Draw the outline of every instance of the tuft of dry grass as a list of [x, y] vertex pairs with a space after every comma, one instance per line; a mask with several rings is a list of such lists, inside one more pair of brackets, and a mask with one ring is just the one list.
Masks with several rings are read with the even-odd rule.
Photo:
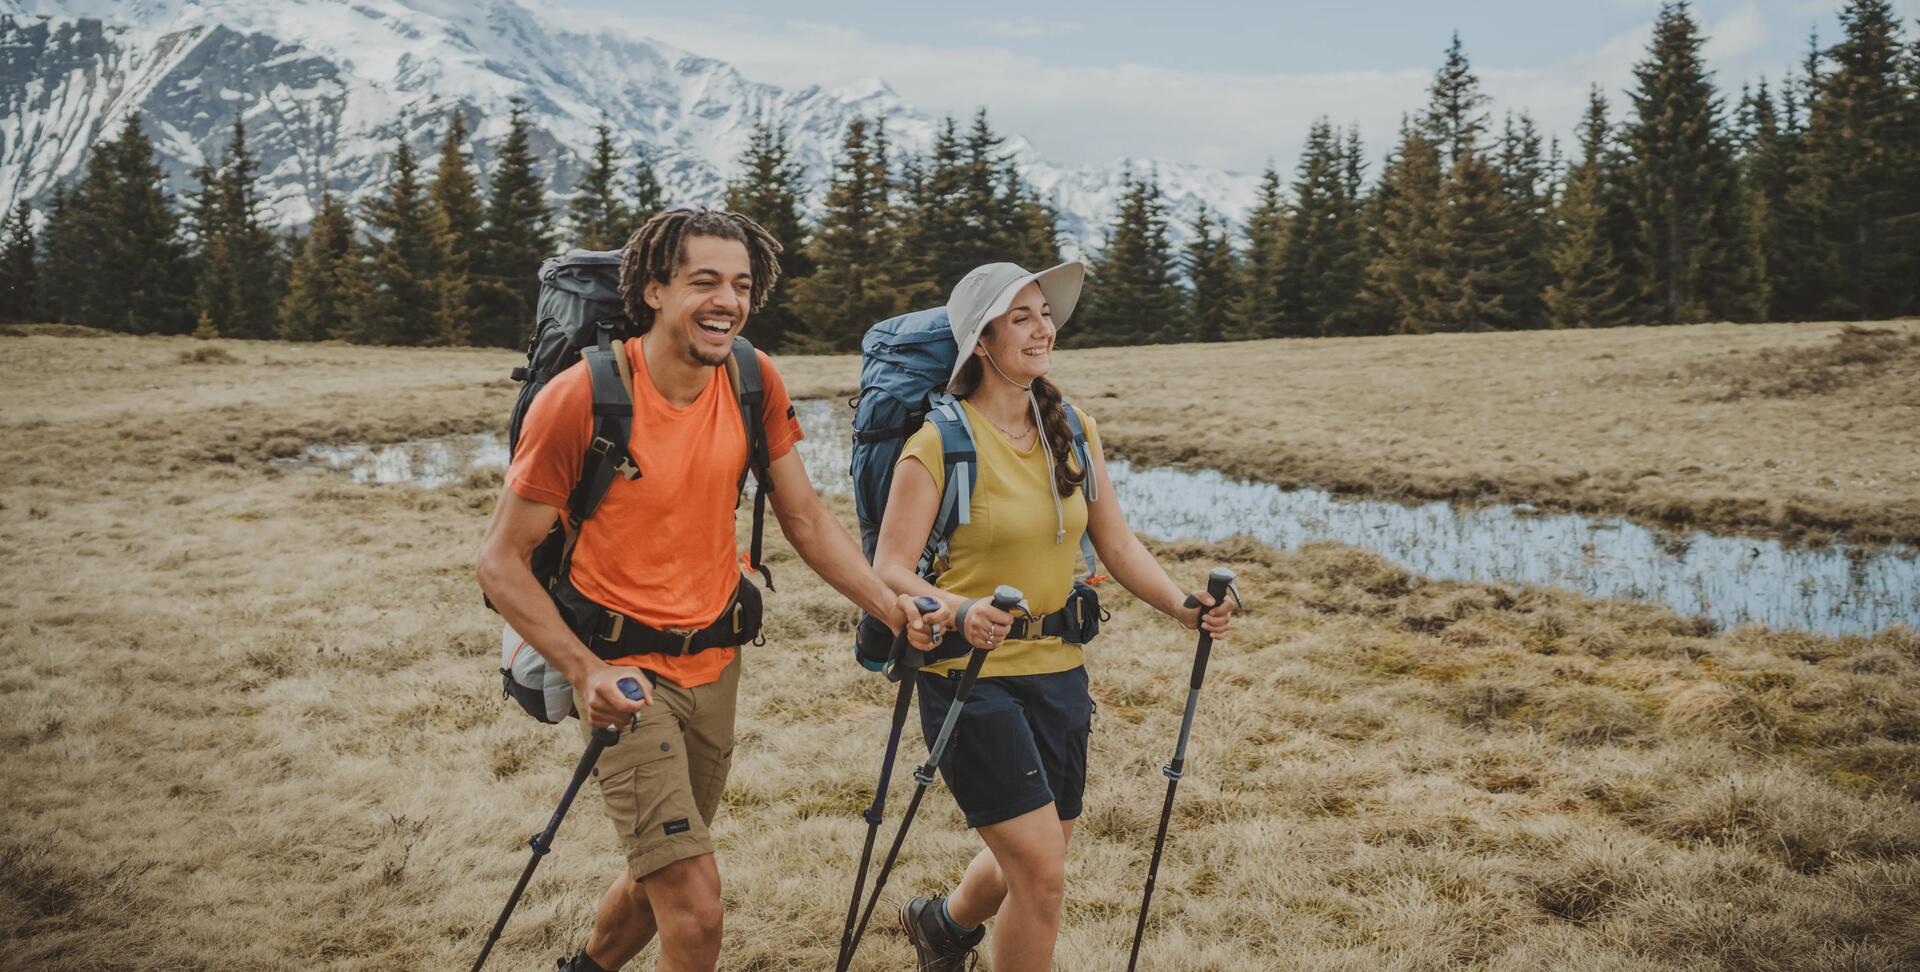
[[[469, 563], [500, 478], [480, 473], [443, 490], [360, 485], [267, 462], [304, 442], [388, 441], [498, 427], [512, 393], [512, 353], [259, 345], [278, 368], [175, 368], [190, 339], [121, 339], [79, 355], [66, 340], [36, 335], [10, 345], [21, 380], [0, 389], [0, 738], [10, 755], [0, 768], [0, 952], [18, 967], [285, 970], [464, 966], [502, 903], [579, 750], [571, 729], [537, 726], [498, 696], [495, 619], [480, 606]], [[1920, 632], [1832, 638], [1748, 627], [1721, 634], [1655, 606], [1586, 600], [1565, 591], [1431, 581], [1365, 552], [1327, 543], [1285, 553], [1242, 539], [1155, 545], [1174, 576], [1197, 585], [1215, 563], [1239, 569], [1248, 607], [1210, 668], [1142, 961], [1155, 970], [1906, 970], [1920, 965]], [[804, 570], [775, 530], [768, 646], [747, 651], [735, 768], [717, 830], [728, 911], [726, 969], [819, 969], [831, 961], [889, 710], [887, 687], [849, 663], [845, 604]], [[1114, 617], [1089, 655], [1097, 713], [1087, 805], [1070, 857], [1061, 969], [1123, 968], [1189, 667], [1192, 638], [1117, 589], [1107, 590]], [[589, 788], [533, 881], [494, 960], [500, 968], [540, 968], [580, 941], [619, 852]], [[977, 844], [938, 788], [923, 807], [883, 908], [954, 881]], [[908, 968], [907, 946], [882, 922], [854, 967]], [[888, 807], [895, 822], [911, 783], [902, 772]], [[138, 460], [103, 474], [98, 452]]]
[[1799, 398], [1828, 395], [1866, 381], [1892, 388], [1920, 389], [1920, 331], [1846, 324], [1825, 344], [1809, 349], [1764, 348], [1747, 356], [1733, 348], [1720, 357], [1692, 364], [1692, 375], [1719, 387], [1705, 395], [1711, 401], [1736, 401], [1752, 397]]
[[224, 347], [217, 345], [206, 345], [179, 352], [176, 356], [177, 363], [185, 365], [198, 364], [238, 364], [241, 360]]

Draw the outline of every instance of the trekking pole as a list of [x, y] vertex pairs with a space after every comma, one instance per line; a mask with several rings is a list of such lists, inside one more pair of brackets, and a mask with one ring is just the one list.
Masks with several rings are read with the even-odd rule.
[[[967, 665], [956, 687], [954, 698], [938, 734], [930, 747], [927, 761], [913, 771], [916, 787], [889, 850], [876, 877], [874, 887], [836, 966], [836, 972], [846, 972], [851, 962], [904, 842], [908, 830], [950, 741], [961, 711], [976, 681], [988, 653], [976, 647], [970, 653]], [[999, 585], [990, 601], [995, 608], [1008, 612], [1017, 610], [1029, 615], [1023, 593], [1009, 585]]]
[[[1186, 750], [1212, 645], [1212, 638], [1201, 625], [1183, 720], [1172, 760], [1162, 768], [1169, 780], [1152, 855], [1128, 965], [1128, 972], [1133, 972], [1137, 963], [1149, 907], [1164, 846], [1176, 790], [1183, 774]], [[1210, 571], [1207, 589], [1217, 607], [1231, 590], [1236, 575], [1232, 570], [1222, 567]], [[1184, 603], [1189, 607], [1202, 607], [1196, 598], [1190, 595]], [[1202, 609], [1202, 619], [1209, 608]]]
[[[570, 781], [545, 829], [530, 838], [532, 856], [513, 889], [503, 910], [494, 924], [470, 972], [479, 972], [497, 941], [541, 859], [550, 849], [554, 836], [584, 781], [595, 765], [604, 748], [617, 743], [619, 736], [618, 727], [597, 727], [592, 730], [590, 741], [575, 768]], [[622, 678], [616, 684], [628, 699], [639, 702], [645, 696], [634, 678]]]
[[[885, 670], [886, 676], [898, 683], [890, 730], [872, 804], [862, 813], [868, 827], [845, 922], [836, 967], [843, 969], [848, 961], [859, 904], [863, 892], [879, 827], [882, 821], [891, 775], [909, 708], [915, 674], [920, 664], [920, 652], [908, 645], [903, 637], [894, 639], [893, 654]], [[929, 596], [919, 596], [913, 601], [921, 616], [938, 611], [941, 602]], [[937, 641], [940, 632], [936, 624], [933, 634]]]

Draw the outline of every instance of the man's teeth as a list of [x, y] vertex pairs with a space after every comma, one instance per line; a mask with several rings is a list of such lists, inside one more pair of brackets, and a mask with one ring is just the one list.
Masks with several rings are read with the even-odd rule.
[[700, 321], [696, 323], [703, 329], [715, 333], [724, 333], [731, 328], [731, 322]]

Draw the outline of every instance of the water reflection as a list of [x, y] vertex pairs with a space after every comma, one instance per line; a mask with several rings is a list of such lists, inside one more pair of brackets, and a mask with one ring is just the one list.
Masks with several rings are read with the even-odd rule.
[[[1850, 556], [1844, 545], [1816, 551], [1788, 548], [1776, 541], [1711, 535], [1659, 533], [1624, 520], [1534, 514], [1525, 508], [1505, 505], [1463, 510], [1438, 502], [1412, 506], [1380, 501], [1342, 499], [1314, 489], [1287, 490], [1268, 484], [1229, 479], [1213, 471], [1190, 472], [1163, 468], [1136, 469], [1117, 459], [1108, 470], [1135, 530], [1153, 537], [1219, 540], [1241, 533], [1286, 550], [1314, 540], [1333, 540], [1374, 551], [1419, 574], [1444, 579], [1553, 585], [1593, 596], [1664, 603], [1686, 616], [1704, 616], [1726, 627], [1748, 622], [1834, 634], [1870, 633], [1897, 623], [1920, 627], [1920, 557], [1906, 548]], [[824, 491], [848, 491], [849, 412], [837, 402], [801, 402], [797, 412], [809, 436], [800, 447], [808, 470]]]
[[[1558, 586], [1592, 596], [1664, 603], [1685, 615], [1706, 617], [1725, 627], [1749, 622], [1833, 634], [1870, 633], [1897, 623], [1920, 627], [1920, 558], [1913, 549], [1850, 552], [1844, 545], [1817, 550], [1790, 549], [1773, 540], [1656, 532], [1624, 520], [1534, 514], [1524, 507], [1501, 505], [1461, 511], [1441, 502], [1410, 506], [1390, 502], [1342, 499], [1314, 489], [1284, 490], [1269, 484], [1229, 479], [1216, 472], [1142, 468], [1115, 459], [1108, 469], [1134, 528], [1149, 537], [1219, 540], [1241, 533], [1285, 550], [1316, 540], [1334, 540], [1382, 554], [1414, 572], [1434, 578]], [[346, 473], [359, 483], [411, 482], [430, 487], [460, 482], [470, 470], [503, 467], [508, 459], [503, 440], [493, 433], [403, 442], [387, 446], [310, 446], [306, 462]], [[796, 407], [807, 436], [798, 448], [812, 479], [824, 493], [849, 493], [850, 413], [842, 403], [808, 399]]]
[[470, 471], [491, 468], [504, 468], [509, 457], [503, 438], [495, 433], [479, 433], [402, 442], [384, 446], [350, 445], [309, 445], [302, 458], [306, 464], [346, 473], [357, 483], [410, 483], [430, 487], [443, 486], [462, 481]]

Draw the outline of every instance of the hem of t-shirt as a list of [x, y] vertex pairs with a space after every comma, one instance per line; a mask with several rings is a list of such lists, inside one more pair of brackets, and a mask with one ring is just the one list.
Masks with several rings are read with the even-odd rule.
[[563, 509], [567, 506], [568, 496], [563, 492], [551, 491], [533, 484], [518, 476], [508, 478], [505, 485], [507, 489], [524, 499], [541, 504]]
[[[1084, 647], [1070, 644], [1054, 637], [1055, 644], [1034, 650], [1031, 657], [1008, 663], [996, 663], [994, 652], [990, 651], [980, 673], [981, 678], [1056, 674], [1085, 666]], [[964, 669], [966, 665], [966, 656], [923, 666], [921, 671], [930, 674], [943, 674]]]
[[734, 659], [738, 647], [715, 647], [701, 652], [697, 657], [701, 664], [708, 664], [710, 658], [723, 659], [709, 677], [688, 679], [685, 673], [660, 667], [661, 659], [677, 659], [688, 656], [666, 656], [651, 654], [637, 654], [609, 660], [608, 664], [640, 668], [656, 675], [683, 689], [692, 689], [717, 682]]

